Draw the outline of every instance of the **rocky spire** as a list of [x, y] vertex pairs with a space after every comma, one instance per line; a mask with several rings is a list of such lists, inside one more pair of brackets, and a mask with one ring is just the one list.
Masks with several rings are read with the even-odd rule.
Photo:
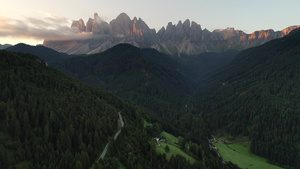
[[86, 32], [92, 32], [93, 23], [93, 19], [89, 18], [88, 22], [86, 24]]
[[79, 19], [79, 21], [73, 21], [71, 27], [72, 28], [74, 32], [84, 32], [86, 29], [84, 22], [82, 19]]

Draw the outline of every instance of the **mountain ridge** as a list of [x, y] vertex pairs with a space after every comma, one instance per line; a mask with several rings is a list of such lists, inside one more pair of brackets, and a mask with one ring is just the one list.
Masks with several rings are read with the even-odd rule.
[[144, 106], [158, 112], [164, 112], [166, 107], [167, 108], [175, 103], [179, 102], [178, 105], [183, 104], [178, 101], [184, 94], [189, 92], [194, 84], [191, 78], [187, 76], [189, 71], [181, 64], [167, 55], [161, 53], [154, 49], [142, 49], [129, 44], [119, 44], [101, 53], [87, 56], [71, 58], [55, 64], [53, 66], [63, 72], [72, 77], [83, 81], [90, 85], [103, 88], [110, 91], [118, 96]]
[[231, 28], [220, 30], [215, 30], [211, 32], [206, 29], [202, 30], [201, 25], [187, 19], [183, 23], [180, 21], [176, 24], [169, 22], [166, 27], [162, 27], [157, 33], [155, 29], [150, 29], [146, 23], [141, 18], [137, 19], [135, 16], [131, 21], [130, 17], [125, 13], [122, 13], [108, 23], [104, 21], [95, 12], [94, 19], [89, 18], [85, 26], [83, 19], [74, 20], [71, 26], [72, 30], [77, 34], [85, 33], [94, 35], [90, 39], [72, 40], [45, 40], [43, 45], [54, 49], [60, 52], [71, 54], [90, 54], [99, 53], [120, 43], [128, 43], [141, 48], [154, 48], [161, 52], [171, 55], [194, 55], [206, 52], [222, 52], [228, 50], [241, 50], [260, 45], [271, 40], [285, 36], [293, 30], [300, 27], [300, 26], [291, 26], [279, 31], [275, 31], [271, 29], [256, 31], [250, 34], [246, 34], [245, 32]]
[[65, 59], [70, 58], [70, 56], [64, 53], [60, 53], [55, 50], [46, 47], [41, 45], [33, 46], [21, 43], [18, 44], [7, 48], [5, 50], [14, 52], [18, 52], [27, 53], [38, 56], [39, 58], [45, 60], [47, 63], [52, 64], [50, 63], [61, 61]]

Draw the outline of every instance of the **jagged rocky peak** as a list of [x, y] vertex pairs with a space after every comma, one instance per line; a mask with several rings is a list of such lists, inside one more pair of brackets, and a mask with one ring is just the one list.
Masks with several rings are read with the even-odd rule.
[[183, 25], [181, 21], [180, 20], [176, 26], [175, 26], [177, 33], [180, 33], [178, 32], [183, 33]]
[[166, 28], [166, 31], [170, 31], [174, 29], [175, 27], [176, 26], [171, 23], [173, 22], [169, 22]]
[[256, 31], [251, 34], [250, 35], [248, 39], [250, 40], [254, 40], [258, 39], [262, 40], [266, 39], [270, 39], [276, 37], [276, 35], [274, 31], [275, 30], [269, 29], [268, 30], [264, 30]]
[[93, 23], [93, 19], [89, 18], [86, 24], [86, 32], [92, 32]]
[[131, 26], [133, 26], [129, 16], [125, 13], [120, 13], [117, 18], [112, 20], [109, 24], [110, 24], [112, 33], [115, 35], [129, 36], [130, 35], [132, 31], [131, 31], [133, 27]]
[[117, 18], [116, 17], [116, 21], [120, 22], [129, 23], [131, 21], [129, 16], [125, 13], [124, 12], [120, 14], [119, 14]]
[[194, 31], [196, 31], [197, 30], [202, 31], [200, 24], [195, 23], [197, 22], [192, 21], [191, 25], [191, 29]]
[[104, 21], [95, 13], [93, 18], [89, 18], [85, 25], [82, 19], [73, 22], [71, 26], [76, 33], [87, 32], [95, 34], [106, 35], [104, 36], [96, 36], [92, 38], [94, 40], [81, 40], [55, 41], [45, 40], [43, 45], [57, 50], [61, 52], [65, 52], [71, 54], [94, 53], [101, 52], [119, 43], [129, 43], [139, 47], [147, 47], [153, 48], [171, 55], [190, 54], [197, 54], [205, 52], [220, 52], [228, 50], [239, 50], [244, 49], [262, 44], [276, 38], [282, 37], [288, 34], [293, 30], [300, 27], [300, 26], [292, 26], [280, 31], [266, 30], [256, 31], [251, 34], [247, 34], [242, 31], [231, 28], [215, 30], [212, 32], [206, 29], [202, 30], [201, 25], [187, 19], [184, 22], [180, 21], [176, 24], [168, 23], [167, 26], [163, 27], [156, 33], [155, 29], [150, 29], [144, 21], [140, 18], [135, 17], [132, 19], [125, 13], [120, 14], [114, 19], [108, 23]]
[[99, 17], [97, 13], [94, 13], [94, 17], [92, 27], [92, 32], [95, 34], [109, 34], [109, 27], [108, 23], [104, 21]]
[[146, 23], [140, 18], [138, 19], [135, 17], [134, 16], [133, 23], [137, 29], [144, 30], [149, 30], [150, 29]]
[[190, 20], [188, 19], [186, 19], [183, 24], [185, 26], [191, 27], [190, 26]]
[[94, 13], [94, 16], [93, 25], [96, 24], [101, 24], [102, 23], [102, 19], [98, 16], [98, 13]]
[[133, 28], [132, 32], [138, 36], [143, 36], [143, 32], [141, 30], [144, 28], [141, 28], [145, 25], [142, 25], [142, 21], [137, 20], [136, 16], [135, 18], [134, 16], [133, 23]]
[[300, 28], [300, 25], [296, 26], [291, 26], [286, 28], [282, 30], [282, 36], [281, 34], [282, 37], [289, 34], [289, 33], [295, 29]]
[[232, 27], [228, 27], [224, 30], [229, 31], [234, 31], [236, 30]]
[[160, 32], [164, 32], [166, 30], [164, 26], [157, 32], [159, 33]]
[[191, 27], [189, 19], [186, 19], [183, 24], [184, 33], [185, 32], [187, 32], [185, 33], [190, 32], [190, 27], [191, 29], [190, 25]]
[[233, 37], [239, 38], [241, 36], [239, 31], [237, 29], [237, 32], [234, 28], [230, 27], [227, 27], [227, 28], [221, 31], [220, 32], [221, 36], [222, 34], [223, 39], [227, 40], [228, 39], [235, 38]]
[[157, 32], [157, 36], [160, 37], [162, 37], [165, 31], [166, 30], [164, 26]]
[[192, 35], [190, 35], [193, 41], [201, 40], [203, 39], [202, 34], [202, 30], [200, 25], [193, 21], [191, 23], [190, 34]]
[[136, 34], [138, 36], [143, 36], [148, 33], [149, 33], [150, 29], [146, 23], [140, 18], [137, 20], [137, 19], [135, 16], [132, 22], [133, 22], [133, 30], [132, 30], [134, 34]]
[[178, 21], [177, 27], [181, 27], [182, 25], [181, 19], [180, 21]]
[[78, 20], [80, 21], [73, 21], [71, 27], [72, 28], [74, 32], [85, 32], [86, 28], [84, 21], [81, 19]]

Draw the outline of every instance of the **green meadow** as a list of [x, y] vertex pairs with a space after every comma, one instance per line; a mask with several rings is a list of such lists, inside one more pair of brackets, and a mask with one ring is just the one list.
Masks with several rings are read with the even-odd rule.
[[170, 144], [171, 144], [175, 146], [178, 144], [178, 138], [174, 136], [173, 135], [168, 133], [164, 131], [159, 135], [166, 138], [169, 145]]
[[144, 125], [144, 127], [148, 126], [152, 127], [152, 124], [148, 122], [145, 120], [144, 121], [143, 127]]
[[250, 152], [250, 144], [246, 142], [233, 144], [225, 144], [221, 142], [214, 143], [214, 145], [218, 148], [218, 152], [226, 161], [230, 161], [235, 164], [236, 164], [241, 168], [246, 169], [244, 168], [253, 169], [281, 169], [280, 167], [267, 163], [267, 159], [258, 156], [251, 153]]
[[[162, 142], [159, 142], [157, 143], [156, 152], [160, 154], [165, 154], [168, 160], [170, 159], [172, 155], [174, 156], [179, 155], [185, 158], [186, 158], [186, 160], [190, 161], [191, 164], [194, 164], [197, 160], [180, 149], [178, 145], [178, 138], [171, 134], [164, 131], [159, 135], [162, 137], [166, 138], [167, 142], [166, 143]], [[144, 120], [144, 127], [148, 126], [152, 127], [154, 125]], [[167, 146], [167, 144], [170, 150], [168, 153], [165, 151], [165, 147]]]

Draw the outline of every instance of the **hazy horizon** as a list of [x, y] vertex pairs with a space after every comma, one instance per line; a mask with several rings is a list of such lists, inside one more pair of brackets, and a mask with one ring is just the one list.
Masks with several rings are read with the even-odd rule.
[[43, 40], [52, 37], [69, 36], [70, 27], [73, 20], [83, 19], [86, 23], [89, 18], [93, 18], [93, 14], [97, 12], [104, 21], [109, 22], [123, 12], [127, 14], [132, 19], [135, 17], [143, 19], [149, 27], [157, 31], [161, 28], [166, 26], [169, 22], [176, 24], [181, 20], [182, 22], [187, 19], [194, 21], [201, 25], [202, 29], [207, 29], [210, 31], [217, 29], [225, 29], [230, 26], [237, 30], [241, 30], [247, 33], [251, 33], [257, 30], [273, 29], [275, 31], [279, 31], [287, 27], [300, 24], [297, 18], [292, 16], [299, 16], [300, 12], [297, 8], [300, 4], [300, 1], [293, 0], [281, 1], [277, 0], [270, 2], [254, 0], [250, 2], [233, 0], [212, 0], [214, 1], [202, 0], [198, 1], [194, 0], [187, 2], [178, 0], [150, 1], [138, 1], [134, 0], [126, 1], [119, 1], [115, 0], [107, 1], [98, 1], [94, 0], [88, 1], [76, 0], [71, 3], [57, 0], [44, 2], [40, 1], [30, 0], [23, 2], [12, 0], [11, 1], [3, 2], [0, 8], [0, 44], [9, 44], [26, 43], [31, 45], [42, 44]]

